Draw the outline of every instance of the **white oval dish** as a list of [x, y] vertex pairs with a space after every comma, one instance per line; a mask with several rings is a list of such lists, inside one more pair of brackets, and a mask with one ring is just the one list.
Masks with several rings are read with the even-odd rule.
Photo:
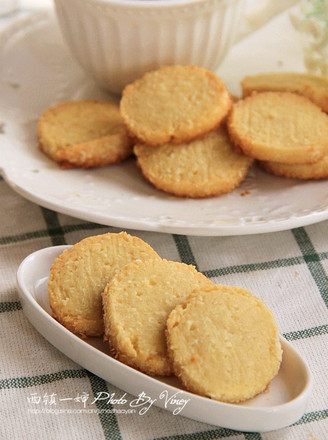
[[176, 405], [168, 403], [163, 395], [171, 396], [176, 395], [181, 399], [186, 399], [187, 403], [178, 413], [183, 416], [206, 423], [239, 431], [260, 432], [275, 430], [285, 427], [299, 420], [304, 413], [311, 389], [311, 374], [305, 362], [297, 351], [282, 337], [283, 359], [279, 372], [270, 385], [269, 390], [242, 404], [228, 404], [202, 397], [185, 391], [175, 378], [154, 378], [135, 370], [108, 355], [108, 346], [99, 338], [81, 339], [66, 329], [51, 317], [47, 291], [47, 283], [50, 267], [57, 256], [70, 246], [55, 246], [36, 251], [24, 259], [17, 272], [17, 281], [19, 294], [24, 313], [33, 326], [53, 345], [71, 359], [93, 373], [134, 396], [138, 396], [143, 393], [155, 400], [154, 405], [173, 412], [178, 410]]

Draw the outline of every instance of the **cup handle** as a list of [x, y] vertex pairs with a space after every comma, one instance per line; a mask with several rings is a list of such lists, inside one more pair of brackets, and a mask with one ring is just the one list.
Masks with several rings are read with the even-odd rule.
[[286, 10], [294, 5], [301, 0], [259, 0], [252, 10], [247, 13], [246, 17], [244, 17], [244, 23], [242, 23], [241, 30], [237, 36], [236, 43], [261, 27], [274, 17], [280, 13]]

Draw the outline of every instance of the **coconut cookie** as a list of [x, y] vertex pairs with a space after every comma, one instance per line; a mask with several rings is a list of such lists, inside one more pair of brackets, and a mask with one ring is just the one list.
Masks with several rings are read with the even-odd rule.
[[101, 336], [104, 330], [101, 294], [109, 280], [126, 264], [136, 259], [142, 260], [150, 258], [160, 258], [156, 252], [146, 243], [138, 238], [123, 232], [118, 234], [112, 233], [89, 237], [79, 242], [69, 249], [64, 251], [55, 261], [50, 270], [50, 275], [48, 283], [48, 293], [50, 306], [54, 317], [69, 330], [82, 336]]
[[244, 180], [253, 161], [254, 160], [234, 151], [225, 128], [220, 128], [190, 142], [177, 145], [170, 143], [155, 148], [147, 145], [136, 145], [134, 149], [138, 164], [145, 178], [157, 188], [164, 191], [180, 197], [191, 197], [195, 198], [208, 197], [230, 192]]
[[175, 306], [186, 299], [196, 290], [208, 288], [212, 288], [214, 284], [192, 266], [177, 262], [157, 259], [145, 261], [134, 261], [126, 266], [109, 282], [103, 293], [103, 302], [105, 329], [105, 338], [109, 340], [110, 349], [119, 360], [146, 373], [153, 375], [166, 376], [172, 373], [171, 366], [166, 356], [165, 329], [166, 321], [169, 314]]
[[120, 107], [122, 116], [130, 134], [140, 142], [153, 146], [157, 146], [170, 142], [175, 144], [189, 141], [194, 138], [202, 135], [217, 127], [227, 114], [231, 107], [232, 100], [223, 82], [213, 73], [202, 68], [190, 65], [186, 66], [173, 65], [175, 66], [166, 66], [155, 71], [149, 72], [142, 77], [126, 87], [123, 91]]
[[230, 137], [236, 146], [246, 155], [261, 160], [292, 164], [314, 163], [323, 157], [328, 147], [328, 115], [321, 111], [319, 107], [303, 96], [287, 92], [265, 92], [255, 94], [240, 101], [234, 105], [229, 117], [227, 125]]
[[264, 161], [259, 162], [260, 167], [269, 173], [277, 176], [290, 178], [294, 178], [306, 180], [316, 180], [328, 178], [328, 153], [322, 159], [312, 164], [297, 165], [283, 164], [274, 162]]
[[39, 119], [38, 126], [39, 148], [53, 160], [61, 164], [63, 168], [78, 167], [86, 168], [97, 167], [120, 162], [132, 154], [132, 142], [128, 136], [117, 105], [110, 102], [106, 102], [86, 100], [61, 103], [47, 109]]
[[166, 332], [168, 353], [175, 373], [187, 389], [195, 393], [221, 401], [234, 403], [246, 400], [263, 391], [278, 372], [282, 358], [282, 354], [277, 325], [272, 314], [261, 300], [245, 289], [230, 286], [218, 285], [207, 291], [200, 291], [191, 299], [183, 304], [178, 305], [170, 314], [167, 321], [167, 328]]
[[267, 73], [244, 77], [241, 83], [243, 97], [249, 96], [254, 92], [276, 91], [283, 92], [292, 92], [297, 93], [306, 97], [319, 106], [323, 111], [328, 112], [328, 78], [307, 73], [285, 72], [280, 73]]

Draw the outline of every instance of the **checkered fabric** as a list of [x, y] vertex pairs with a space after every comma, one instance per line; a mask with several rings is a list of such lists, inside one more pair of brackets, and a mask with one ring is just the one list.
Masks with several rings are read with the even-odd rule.
[[[237, 285], [248, 289], [265, 301], [276, 317], [281, 333], [297, 348], [307, 361], [314, 376], [314, 388], [306, 413], [295, 425], [281, 430], [265, 433], [244, 433], [200, 423], [152, 406], [145, 415], [123, 413], [124, 405], [99, 401], [91, 405], [94, 398], [101, 392], [123, 396], [123, 392], [74, 363], [45, 340], [26, 319], [18, 298], [15, 277], [20, 262], [32, 252], [52, 245], [73, 244], [88, 236], [108, 232], [119, 232], [119, 229], [86, 222], [50, 211], [20, 197], [1, 178], [0, 183], [0, 259], [0, 438], [4, 440], [36, 440], [40, 439], [69, 440], [109, 439], [126, 440], [206, 440], [215, 439], [244, 440], [327, 440], [328, 436], [328, 309], [328, 221], [283, 232], [245, 236], [223, 237], [194, 237], [128, 230], [130, 234], [138, 236], [150, 244], [162, 257], [191, 264], [216, 283]], [[126, 395], [127, 402], [134, 397]]]

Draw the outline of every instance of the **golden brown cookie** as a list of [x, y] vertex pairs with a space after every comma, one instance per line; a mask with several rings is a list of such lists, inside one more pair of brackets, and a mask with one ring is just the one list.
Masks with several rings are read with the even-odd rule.
[[127, 364], [151, 375], [167, 376], [172, 373], [171, 366], [167, 358], [164, 332], [167, 316], [178, 303], [184, 300], [196, 290], [213, 287], [213, 283], [192, 266], [177, 262], [157, 259], [145, 261], [134, 261], [123, 268], [109, 283], [105, 289], [103, 295], [104, 320], [105, 324], [105, 338], [109, 340], [110, 349], [119, 360]]
[[234, 105], [229, 117], [227, 125], [230, 137], [236, 146], [246, 155], [261, 160], [292, 164], [314, 163], [323, 157], [328, 147], [328, 115], [321, 111], [319, 107], [303, 96], [287, 92], [265, 92], [254, 94], [240, 101]]
[[231, 403], [244, 401], [263, 391], [278, 372], [282, 358], [282, 354], [277, 325], [272, 314], [261, 300], [253, 295], [248, 291], [237, 287], [218, 285], [211, 290], [198, 292], [193, 298], [183, 304], [178, 305], [169, 315], [166, 333], [168, 353], [173, 365], [174, 372], [186, 388], [192, 392], [218, 400]]
[[296, 165], [285, 164], [273, 162], [265, 161], [260, 161], [259, 166], [269, 173], [277, 176], [289, 178], [295, 178], [305, 180], [315, 180], [324, 179], [328, 178], [328, 153], [322, 159], [312, 164]]
[[230, 192], [244, 180], [253, 161], [254, 160], [234, 151], [225, 128], [222, 127], [190, 142], [176, 145], [170, 143], [159, 147], [153, 147], [146, 145], [136, 145], [134, 149], [138, 164], [147, 180], [153, 184], [156, 188], [180, 197], [191, 197], [195, 198], [208, 197]]
[[38, 121], [39, 148], [53, 160], [61, 164], [63, 168], [78, 167], [87, 168], [103, 166], [122, 161], [132, 153], [132, 141], [128, 136], [117, 105], [113, 103], [93, 100], [84, 100], [61, 103], [53, 106], [46, 110]]
[[185, 66], [173, 65], [175, 66], [166, 66], [155, 71], [149, 72], [142, 77], [126, 87], [123, 91], [120, 107], [122, 116], [130, 134], [140, 142], [153, 146], [158, 146], [167, 143], [178, 143], [187, 142], [194, 138], [202, 135], [217, 127], [227, 114], [231, 107], [231, 98], [223, 82], [213, 73], [199, 67], [189, 65]]
[[104, 330], [101, 294], [109, 280], [126, 264], [136, 259], [160, 258], [156, 252], [146, 243], [137, 237], [122, 233], [110, 233], [89, 237], [79, 242], [69, 249], [64, 251], [55, 261], [50, 270], [50, 275], [48, 283], [48, 291], [49, 301], [54, 317], [69, 330], [82, 336], [101, 336]]
[[276, 91], [283, 92], [292, 92], [297, 93], [306, 97], [319, 106], [323, 111], [328, 112], [328, 78], [307, 73], [287, 72], [281, 72], [279, 73], [266, 73], [250, 76], [246, 76], [241, 82], [243, 97], [249, 96], [254, 92]]

